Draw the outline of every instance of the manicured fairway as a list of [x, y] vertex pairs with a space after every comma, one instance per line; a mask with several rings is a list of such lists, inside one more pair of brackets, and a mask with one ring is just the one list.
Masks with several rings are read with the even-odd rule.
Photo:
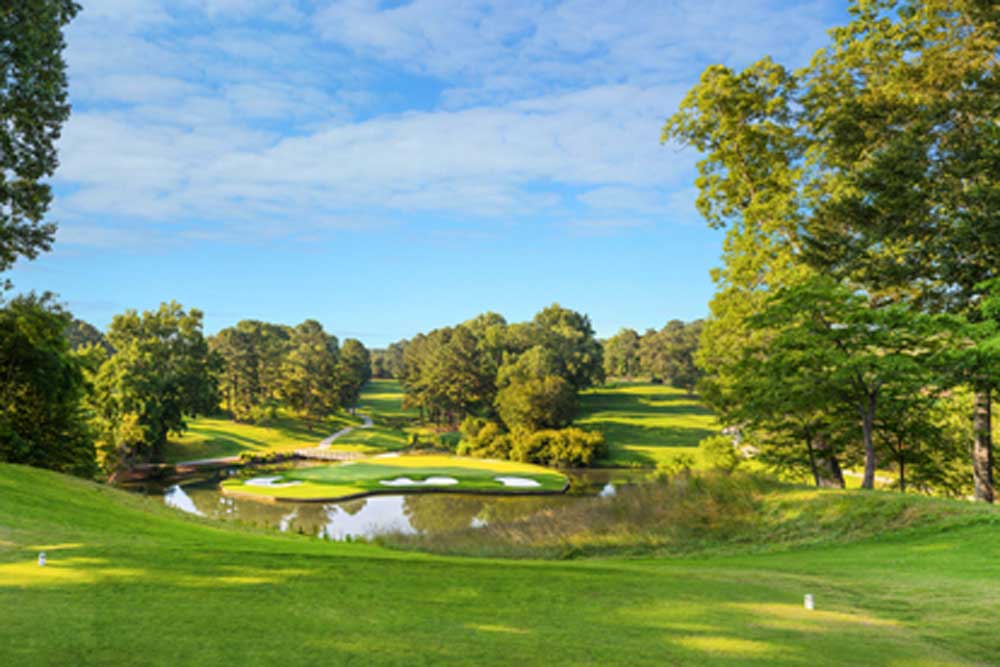
[[420, 413], [414, 409], [403, 409], [402, 404], [404, 396], [403, 388], [398, 380], [392, 379], [371, 379], [362, 390], [359, 403], [359, 410], [374, 415], [379, 415], [385, 417], [399, 417], [416, 418]]
[[242, 424], [223, 418], [206, 417], [190, 420], [188, 429], [182, 436], [170, 439], [167, 449], [167, 462], [173, 462], [214, 457], [236, 456], [243, 452], [263, 453], [285, 451], [314, 446], [325, 437], [347, 426], [356, 426], [362, 421], [346, 415], [330, 417], [317, 424], [287, 415], [283, 415], [264, 425]]
[[[407, 456], [378, 457], [326, 466], [292, 469], [266, 477], [267, 485], [261, 485], [261, 478], [246, 480], [227, 480], [222, 484], [225, 493], [258, 496], [264, 498], [307, 500], [330, 500], [372, 493], [393, 493], [431, 490], [506, 493], [541, 492], [561, 492], [568, 482], [567, 478], [556, 471], [533, 465], [506, 461], [495, 461], [443, 455], [411, 455]], [[520, 480], [524, 486], [504, 485], [502, 479]]]
[[576, 425], [601, 431], [609, 444], [609, 457], [603, 464], [615, 466], [652, 466], [669, 459], [680, 452], [695, 454], [694, 449], [701, 439], [718, 432], [719, 427], [711, 411], [684, 391], [663, 385], [620, 383], [614, 386], [595, 388], [582, 393]]
[[[796, 667], [840, 665], [914, 667], [993, 665], [1000, 650], [995, 613], [1000, 600], [1000, 524], [986, 514], [943, 533], [934, 526], [899, 536], [829, 548], [740, 556], [665, 560], [507, 561], [443, 558], [236, 528], [184, 516], [147, 499], [42, 471], [3, 465], [0, 471], [0, 662], [11, 665], [234, 665], [526, 665]], [[802, 607], [802, 594], [814, 593], [819, 609], [807, 613]], [[45, 568], [37, 566], [37, 553], [44, 549], [50, 558]]]
[[[181, 436], [171, 438], [167, 448], [167, 462], [174, 462], [197, 459], [236, 456], [244, 452], [266, 453], [287, 451], [314, 446], [326, 437], [345, 427], [361, 425], [361, 420], [345, 413], [325, 418], [319, 425], [286, 413], [263, 425], [243, 424], [225, 418], [205, 417], [190, 420], [187, 431]], [[407, 434], [402, 430], [378, 423], [367, 429], [357, 429], [338, 439], [333, 445], [333, 449], [371, 454], [400, 449], [407, 445]], [[402, 409], [402, 389], [396, 380], [372, 380], [362, 391], [359, 410], [375, 417], [413, 417], [417, 412]]]

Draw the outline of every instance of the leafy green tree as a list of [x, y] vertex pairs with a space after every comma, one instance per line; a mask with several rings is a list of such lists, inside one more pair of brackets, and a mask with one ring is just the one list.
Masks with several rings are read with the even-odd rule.
[[536, 346], [519, 356], [516, 360], [501, 367], [498, 374], [499, 391], [496, 398], [497, 413], [510, 431], [517, 429], [531, 431], [562, 428], [571, 423], [576, 409], [576, 393], [572, 385], [558, 373], [561, 367], [558, 355], [549, 348]]
[[86, 389], [81, 362], [71, 351], [64, 332], [73, 319], [54, 302], [51, 294], [15, 297], [0, 308], [0, 437], [0, 461], [25, 464], [86, 476], [96, 472], [95, 446], [84, 416], [82, 402]]
[[163, 303], [157, 311], [144, 311], [141, 315], [132, 309], [114, 317], [107, 333], [107, 340], [116, 353], [102, 364], [94, 379], [93, 405], [94, 422], [105, 467], [110, 470], [137, 462], [163, 462], [169, 433], [182, 433], [186, 427], [185, 418], [214, 411], [218, 405], [218, 395], [210, 363], [210, 353], [202, 332], [202, 313], [194, 308], [186, 312], [179, 303]]
[[338, 379], [340, 386], [340, 400], [342, 406], [353, 406], [357, 404], [362, 389], [371, 377], [371, 358], [369, 352], [359, 340], [348, 337], [341, 346], [338, 364]]
[[56, 143], [70, 112], [67, 96], [66, 65], [63, 56], [65, 42], [62, 31], [78, 12], [79, 5], [69, 0], [19, 0], [0, 5], [0, 273], [9, 269], [19, 256], [34, 259], [40, 251], [48, 250], [55, 234], [55, 224], [43, 222], [52, 198], [51, 188], [44, 180], [53, 174], [58, 165]]
[[603, 361], [605, 375], [611, 377], [622, 377], [631, 378], [640, 374], [641, 368], [639, 353], [640, 347], [640, 336], [634, 329], [622, 328], [617, 334], [604, 343]]
[[695, 361], [703, 325], [700, 320], [687, 324], [679, 320], [672, 320], [660, 331], [650, 330], [640, 339], [639, 358], [643, 369], [655, 379], [667, 380], [671, 385], [693, 393], [696, 384], [702, 376], [702, 372], [697, 366]]
[[320, 323], [314, 320], [307, 320], [292, 329], [288, 345], [288, 351], [283, 360], [281, 368], [280, 395], [291, 408], [308, 418], [318, 420], [335, 412], [342, 407], [340, 385], [338, 374], [339, 346], [337, 338], [326, 333]]
[[94, 345], [102, 347], [110, 355], [113, 351], [107, 342], [102, 332], [96, 327], [85, 321], [75, 318], [71, 318], [65, 332], [66, 337], [70, 345], [71, 349], [76, 350], [88, 345]]
[[589, 316], [562, 307], [558, 304], [553, 304], [536, 314], [530, 325], [530, 335], [533, 345], [541, 345], [554, 352], [559, 368], [559, 375], [565, 379], [578, 391], [604, 381], [603, 350], [595, 335]]
[[496, 400], [497, 409], [500, 417], [508, 428], [529, 430], [552, 429], [563, 428], [572, 421], [576, 405], [576, 396], [572, 386], [562, 377], [554, 375], [522, 380], [515, 380], [499, 391]]
[[[805, 147], [794, 127], [794, 99], [798, 84], [791, 72], [766, 58], [739, 72], [723, 66], [709, 66], [664, 127], [662, 141], [675, 140], [698, 149], [703, 157], [698, 163], [698, 208], [711, 227], [725, 230], [721, 266], [711, 272], [717, 290], [710, 304], [711, 317], [705, 322], [696, 357], [698, 365], [708, 373], [701, 384], [701, 392], [723, 418], [738, 408], [744, 394], [733, 388], [744, 381], [741, 365], [748, 350], [759, 349], [771, 335], [760, 327], [750, 328], [748, 318], [762, 311], [769, 296], [780, 288], [798, 284], [813, 273], [802, 261], [801, 229], [805, 215], [802, 190]], [[811, 439], [828, 440], [820, 434], [812, 434]], [[803, 425], [817, 423], [808, 418]]]
[[[980, 0], [876, 0], [852, 4], [853, 22], [833, 32], [833, 44], [818, 53], [803, 75], [802, 125], [811, 137], [810, 160], [813, 183], [824, 183], [812, 200], [814, 215], [804, 256], [824, 273], [847, 277], [891, 298], [913, 301], [920, 307], [958, 315], [977, 323], [987, 283], [997, 276], [996, 248], [1000, 242], [1000, 178], [1000, 126], [996, 123], [1000, 86], [997, 74], [1000, 30], [996, 3]], [[996, 494], [992, 474], [991, 395], [1000, 379], [987, 355], [971, 352], [954, 361], [961, 372], [957, 380], [974, 388], [972, 456], [976, 498], [991, 502]]]
[[[807, 375], [795, 384], [804, 387], [807, 381], [814, 381], [814, 397], [838, 396], [843, 408], [854, 413], [860, 423], [864, 455], [863, 489], [874, 489], [877, 458], [875, 439], [879, 402], [890, 391], [898, 402], [930, 386], [934, 378], [932, 360], [946, 342], [948, 327], [941, 320], [900, 305], [872, 307], [866, 297], [829, 279], [818, 279], [781, 291], [770, 300], [766, 309], [752, 319], [752, 324], [775, 332], [754, 371], [772, 382], [786, 382], [790, 375]], [[833, 410], [838, 406], [823, 406]]]
[[289, 327], [252, 320], [243, 320], [236, 325], [222, 330], [209, 339], [209, 347], [220, 359], [219, 387], [227, 410], [239, 421], [258, 421], [271, 413], [280, 390], [282, 378], [282, 364], [287, 353], [290, 331]]

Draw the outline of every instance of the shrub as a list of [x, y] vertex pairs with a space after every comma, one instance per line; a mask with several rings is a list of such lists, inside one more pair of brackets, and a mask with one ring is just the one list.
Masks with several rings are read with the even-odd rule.
[[507, 459], [560, 467], [584, 467], [589, 466], [606, 454], [606, 445], [603, 434], [585, 431], [579, 428], [551, 429], [535, 431], [520, 430], [508, 433], [497, 423], [474, 417], [465, 419], [461, 427], [462, 440], [457, 449], [459, 454], [481, 457]]
[[698, 446], [699, 455], [706, 467], [730, 473], [737, 469], [743, 460], [731, 437], [723, 435], [714, 435], [701, 440]]

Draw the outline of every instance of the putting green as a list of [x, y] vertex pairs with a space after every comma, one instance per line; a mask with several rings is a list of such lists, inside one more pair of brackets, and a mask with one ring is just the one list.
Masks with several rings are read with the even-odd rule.
[[247, 479], [227, 480], [222, 483], [222, 492], [233, 495], [242, 495], [268, 500], [315, 501], [332, 501], [372, 494], [429, 491], [455, 491], [477, 493], [521, 494], [528, 493], [558, 493], [564, 491], [569, 480], [557, 471], [531, 464], [443, 455], [401, 455], [397, 456], [382, 456], [319, 467], [294, 469]]

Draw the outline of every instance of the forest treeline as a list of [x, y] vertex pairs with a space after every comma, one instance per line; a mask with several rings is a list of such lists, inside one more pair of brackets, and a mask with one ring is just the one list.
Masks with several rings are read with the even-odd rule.
[[863, 466], [863, 488], [873, 488], [879, 471], [894, 467], [898, 485], [992, 501], [995, 493], [991, 417], [993, 396], [1000, 381], [1000, 251], [1000, 83], [996, 77], [1000, 47], [1000, 6], [989, 0], [880, 0], [851, 3], [849, 24], [831, 31], [831, 43], [795, 72], [766, 57], [740, 71], [719, 65], [708, 68], [663, 129], [663, 136], [700, 151], [697, 206], [711, 227], [726, 231], [721, 265], [713, 274], [717, 289], [702, 333], [698, 361], [705, 373], [701, 391], [723, 421], [757, 457], [779, 468], [806, 470], [818, 485], [844, 486], [843, 466]]
[[267, 422], [283, 408], [314, 422], [354, 404], [371, 374], [369, 352], [359, 340], [347, 338], [342, 344], [313, 319], [293, 327], [247, 320], [207, 338], [202, 331], [202, 312], [166, 302], [157, 311], [128, 311], [114, 318], [106, 333], [69, 315], [51, 296], [25, 295], [8, 300], [0, 310], [0, 365], [5, 371], [0, 388], [0, 460], [28, 464], [87, 475], [96, 473], [98, 466], [108, 472], [138, 463], [163, 461], [169, 435], [183, 433], [188, 419], [201, 415], [223, 413], [238, 421]]
[[[528, 322], [512, 323], [491, 312], [455, 326], [436, 329], [371, 354], [358, 339], [338, 340], [313, 319], [293, 327], [249, 319], [205, 337], [201, 312], [172, 302], [142, 313], [130, 310], [114, 317], [106, 332], [72, 316], [50, 295], [13, 297], [0, 306], [0, 368], [5, 369], [0, 389], [0, 459], [88, 475], [100, 468], [109, 473], [138, 463], [163, 461], [169, 437], [183, 433], [190, 418], [220, 413], [240, 422], [266, 423], [284, 412], [315, 422], [355, 404], [374, 371], [393, 372], [405, 388], [405, 405], [419, 410], [421, 421], [443, 431], [462, 431], [464, 453], [560, 465], [590, 465], [604, 453], [603, 436], [571, 427], [580, 391], [605, 381], [606, 351], [621, 334], [601, 345], [587, 316], [554, 304]], [[697, 339], [687, 335], [687, 345], [678, 345], [674, 334], [697, 327], [674, 321], [662, 330], [672, 334], [663, 340], [655, 330], [643, 339], [648, 350], [654, 340], [665, 346], [651, 356], [664, 377], [689, 363]]]

